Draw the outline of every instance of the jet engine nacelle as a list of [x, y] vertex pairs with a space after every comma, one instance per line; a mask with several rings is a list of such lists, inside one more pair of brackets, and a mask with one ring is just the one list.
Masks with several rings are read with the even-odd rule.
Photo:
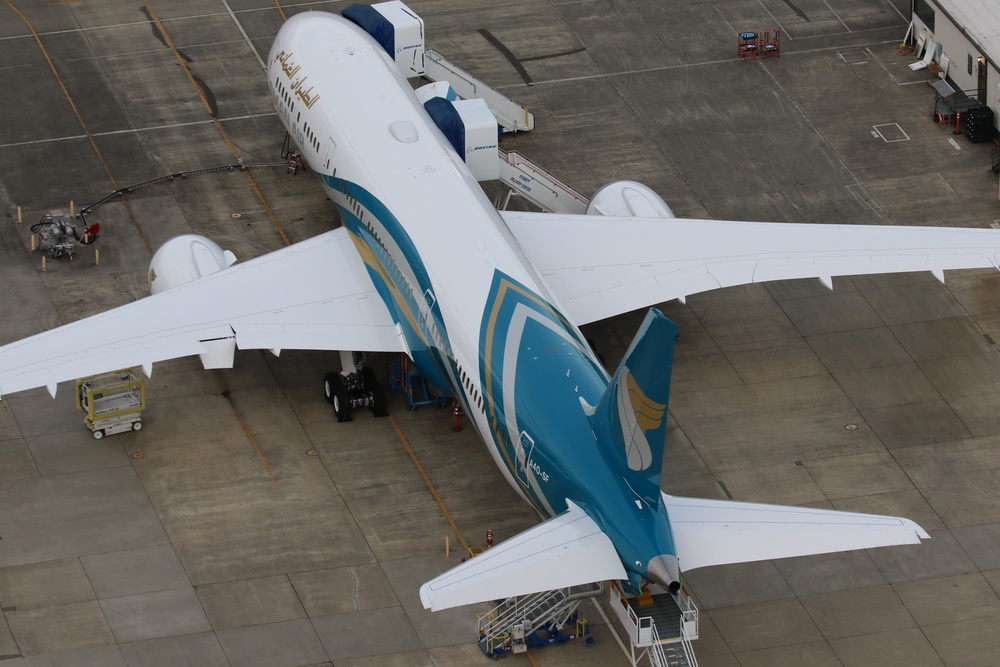
[[151, 293], [157, 294], [227, 268], [237, 260], [231, 251], [222, 249], [219, 245], [205, 237], [193, 234], [184, 234], [169, 239], [158, 249], [151, 260], [147, 276]]
[[675, 218], [674, 214], [664, 200], [649, 187], [638, 182], [625, 180], [610, 183], [600, 188], [593, 196], [587, 208], [586, 213], [592, 215], [602, 215], [618, 217]]

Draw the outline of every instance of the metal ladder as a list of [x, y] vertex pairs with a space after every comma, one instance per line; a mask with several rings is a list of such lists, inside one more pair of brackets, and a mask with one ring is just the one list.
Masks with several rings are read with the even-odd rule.
[[502, 190], [494, 204], [500, 210], [505, 209], [511, 197], [517, 195], [526, 199], [546, 212], [554, 213], [585, 214], [590, 200], [517, 152], [507, 152], [499, 149], [500, 165], [500, 181], [509, 188], [505, 194]]
[[516, 653], [525, 652], [529, 644], [528, 639], [542, 630], [553, 636], [560, 632], [569, 622], [576, 621], [576, 610], [584, 598], [600, 596], [603, 591], [602, 585], [596, 582], [591, 584], [562, 588], [526, 596], [509, 598], [492, 610], [479, 615], [479, 646], [487, 656], [496, 657], [509, 652]]
[[534, 118], [526, 106], [518, 102], [461, 67], [433, 50], [425, 50], [424, 77], [433, 81], [447, 81], [461, 98], [466, 99], [483, 98], [499, 123], [506, 131], [530, 131], [534, 126]]
[[[505, 209], [511, 197], [516, 194], [530, 201], [544, 211], [555, 213], [585, 214], [589, 200], [558, 179], [518, 153], [499, 150], [500, 164], [500, 180], [510, 189], [500, 193], [495, 203], [498, 209]], [[433, 50], [426, 50], [423, 77], [431, 81], [444, 81], [449, 83], [459, 97], [465, 99], [483, 99], [504, 131], [531, 131], [534, 126], [534, 118], [527, 107]]]
[[632, 665], [638, 665], [645, 657], [656, 667], [698, 667], [691, 641], [698, 638], [698, 611], [692, 600], [683, 589], [675, 596], [665, 592], [645, 598], [650, 603], [639, 606], [634, 599], [627, 598], [616, 583], [612, 583], [609, 589], [609, 605], [630, 639]]

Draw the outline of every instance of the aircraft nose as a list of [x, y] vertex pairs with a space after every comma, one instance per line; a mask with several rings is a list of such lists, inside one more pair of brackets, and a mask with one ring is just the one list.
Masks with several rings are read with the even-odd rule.
[[675, 594], [680, 590], [680, 574], [678, 562], [675, 556], [666, 554], [657, 556], [649, 561], [647, 569], [647, 579], [667, 589], [670, 593]]

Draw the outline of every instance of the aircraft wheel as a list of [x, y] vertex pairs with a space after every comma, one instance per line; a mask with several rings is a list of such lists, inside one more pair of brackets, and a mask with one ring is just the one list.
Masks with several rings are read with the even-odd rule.
[[338, 373], [328, 373], [324, 382], [325, 388], [325, 392], [329, 401], [332, 405], [338, 422], [341, 423], [351, 420], [350, 411], [350, 405], [347, 394], [347, 390], [343, 382], [342, 376]]
[[336, 386], [342, 385], [342, 379], [340, 373], [330, 372], [325, 375], [324, 382], [324, 394], [327, 401], [332, 404], [334, 401], [334, 390]]
[[370, 392], [372, 399], [372, 405], [371, 407], [374, 417], [378, 418], [387, 416], [388, 414], [386, 407], [386, 396], [383, 388], [376, 378], [374, 371], [368, 367], [364, 367], [361, 372], [366, 388]]
[[103, 430], [96, 430], [94, 431], [93, 432], [93, 437], [98, 440], [103, 438], [105, 434]]

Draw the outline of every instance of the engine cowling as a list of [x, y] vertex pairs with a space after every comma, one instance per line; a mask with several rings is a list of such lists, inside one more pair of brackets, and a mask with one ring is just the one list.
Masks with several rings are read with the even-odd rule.
[[646, 185], [633, 181], [624, 180], [610, 183], [600, 188], [593, 196], [585, 212], [590, 215], [603, 215], [617, 217], [675, 218], [670, 208], [662, 198]]
[[203, 236], [192, 234], [184, 234], [169, 239], [158, 249], [151, 260], [147, 275], [151, 293], [156, 294], [190, 282], [230, 267], [237, 259], [231, 251], [222, 249], [218, 244]]

